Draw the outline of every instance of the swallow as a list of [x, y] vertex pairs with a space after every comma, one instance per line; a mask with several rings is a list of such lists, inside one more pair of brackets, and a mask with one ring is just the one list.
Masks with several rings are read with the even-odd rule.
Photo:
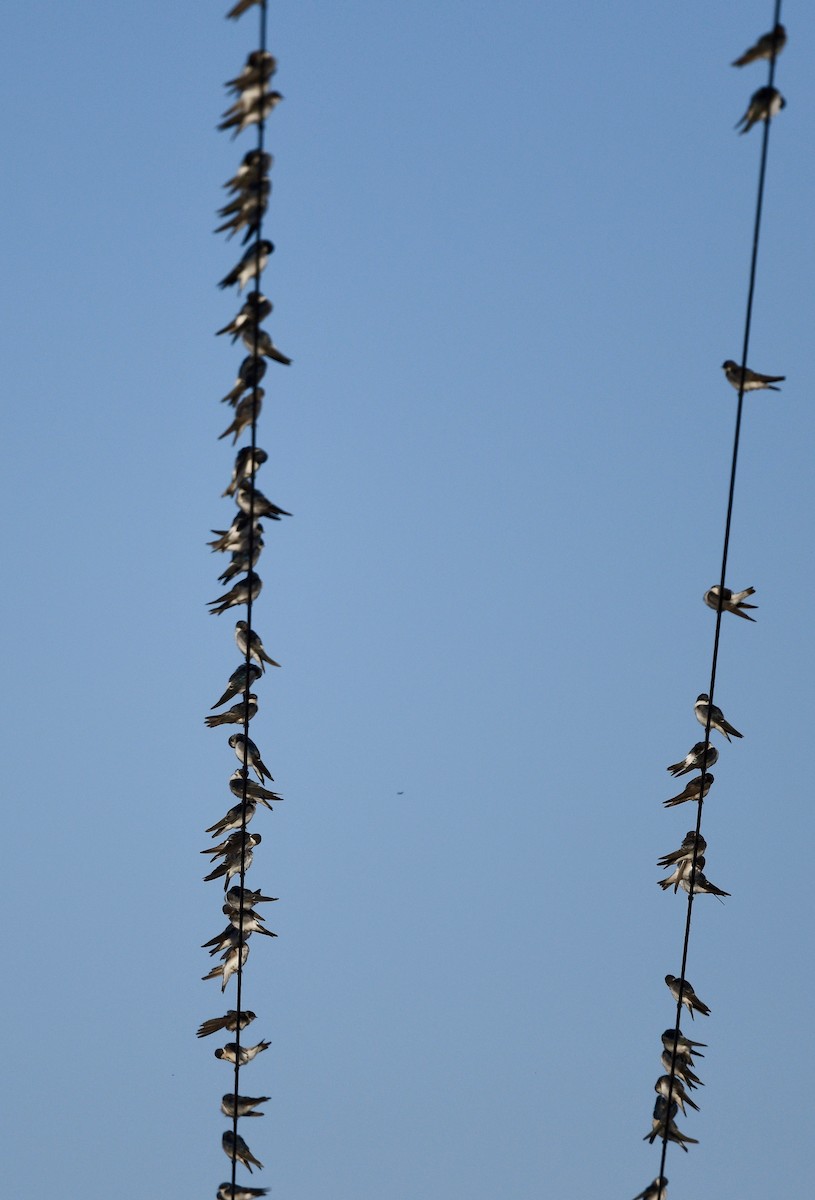
[[262, 206], [265, 210], [272, 188], [272, 183], [268, 177], [255, 175], [248, 177], [242, 185], [230, 194], [226, 204], [222, 205], [217, 211], [218, 216], [237, 219], [251, 207]]
[[765, 59], [769, 60], [781, 53], [787, 41], [787, 34], [784, 26], [778, 22], [773, 30], [761, 36], [754, 45], [747, 50], [738, 58], [730, 64], [735, 67], [742, 67], [756, 61]]
[[270, 79], [277, 71], [277, 59], [267, 50], [254, 50], [248, 55], [244, 66], [238, 76], [226, 82], [224, 86], [226, 90], [239, 94], [248, 86]]
[[786, 101], [778, 90], [772, 87], [765, 86], [757, 90], [752, 96], [747, 111], [734, 127], [738, 129], [741, 125], [740, 133], [745, 134], [759, 121], [768, 121], [773, 117], [777, 116], [786, 105]]
[[252, 124], [256, 124], [266, 120], [284, 98], [278, 91], [265, 91], [264, 85], [258, 85], [257, 89], [253, 87], [247, 88], [233, 105], [223, 114], [223, 118], [216, 128], [220, 131], [233, 130], [232, 137], [236, 137]]
[[657, 1137], [664, 1138], [679, 1145], [687, 1152], [687, 1144], [698, 1144], [698, 1140], [683, 1134], [675, 1124], [674, 1119], [677, 1109], [676, 1103], [672, 1103], [669, 1107], [665, 1098], [659, 1095], [654, 1109], [651, 1132], [644, 1135], [643, 1140], [648, 1140], [652, 1145]]
[[233, 345], [245, 327], [260, 324], [273, 310], [272, 302], [256, 289], [247, 294], [246, 300], [236, 316], [225, 326], [217, 331], [215, 336], [230, 334]]
[[282, 801], [283, 797], [274, 792], [267, 789], [252, 780], [245, 779], [243, 773], [243, 767], [234, 772], [229, 781], [230, 790], [238, 799], [242, 799], [244, 795], [262, 803], [271, 810], [272, 806], [270, 801]]
[[208, 603], [210, 607], [210, 615], [218, 615], [224, 612], [230, 607], [248, 604], [250, 600], [254, 603], [262, 589], [262, 581], [256, 573], [250, 570], [245, 579], [241, 580], [222, 596]]
[[[247, 848], [242, 856], [243, 862], [241, 862], [241, 855], [227, 857], [203, 879], [208, 882], [225, 875], [224, 888], [227, 888], [232, 878], [248, 871], [252, 865], [253, 857], [253, 852], [251, 848]], [[261, 835], [255, 835], [258, 839]]]
[[245, 725], [247, 718], [251, 721], [258, 711], [258, 703], [256, 694], [250, 693], [248, 700], [248, 706], [244, 701], [234, 705], [224, 713], [212, 715], [205, 717], [205, 723], [211, 728], [227, 724], [236, 724]]
[[225, 586], [236, 576], [247, 572], [256, 565], [263, 550], [265, 544], [261, 536], [253, 540], [251, 556], [249, 550], [236, 551], [232, 553], [230, 562], [218, 578], [220, 583]]
[[210, 1019], [203, 1022], [197, 1032], [197, 1037], [202, 1038], [221, 1030], [232, 1032], [245, 1029], [256, 1017], [255, 1013], [247, 1010], [240, 1013], [236, 1010], [229, 1010], [224, 1016]]
[[[677, 1056], [674, 1061], [673, 1070], [674, 1076], [684, 1082], [692, 1089], [705, 1085], [694, 1073], [688, 1060]], [[669, 1048], [662, 1052], [661, 1060], [664, 1070], [669, 1073], [671, 1072], [672, 1052]]]
[[780, 392], [780, 388], [772, 386], [777, 383], [785, 381], [786, 376], [769, 376], [744, 368], [744, 382], [742, 387], [742, 370], [739, 364], [732, 360], [727, 360], [721, 364], [728, 381], [737, 391], [744, 392], [763, 389]]
[[211, 547], [213, 552], [231, 552], [248, 549], [251, 529], [253, 537], [262, 532], [262, 527], [255, 521], [251, 521], [248, 514], [242, 512], [238, 512], [228, 530], [210, 530], [216, 535], [216, 540], [206, 543]]
[[209, 855], [212, 861], [219, 857], [230, 858], [240, 857], [242, 846], [245, 841], [248, 850], [261, 843], [262, 838], [261, 834], [246, 833], [241, 829], [229, 834], [227, 838], [217, 846], [211, 846], [206, 848], [198, 853]]
[[241, 909], [235, 910], [229, 905], [224, 905], [223, 910], [228, 916], [231, 926], [238, 930], [242, 928], [245, 935], [256, 933], [275, 938], [277, 934], [265, 928], [264, 919], [261, 915], [245, 908], [241, 919]]
[[260, 275], [267, 265], [269, 257], [274, 251], [274, 244], [266, 238], [248, 248], [237, 265], [217, 284], [222, 289], [237, 284], [239, 292], [253, 279], [259, 280]]
[[257, 196], [249, 195], [243, 200], [234, 202], [239, 205], [235, 212], [213, 231], [217, 234], [229, 231], [225, 240], [229, 240], [243, 229], [242, 245], [246, 245], [252, 237], [258, 233], [268, 207], [268, 195]]
[[229, 392], [221, 398], [221, 402], [226, 402], [234, 407], [245, 391], [255, 388], [265, 374], [267, 367], [266, 360], [249, 355], [241, 362], [235, 383]]
[[692, 1020], [694, 1018], [694, 1011], [698, 1012], [702, 1015], [710, 1015], [710, 1008], [699, 999], [690, 983], [686, 980], [682, 981], [669, 973], [665, 978], [665, 982], [674, 999], [679, 1003], [680, 995], [680, 984], [682, 1004], [688, 1009]]
[[702, 692], [697, 698], [694, 708], [696, 718], [702, 726], [707, 726], [708, 710], [710, 710], [710, 728], [722, 733], [731, 742], [731, 736], [739, 739], [744, 738], [742, 734], [726, 721], [720, 708], [715, 705], [711, 706], [708, 694]]
[[660, 857], [657, 864], [661, 867], [666, 867], [680, 861], [692, 858], [694, 854], [703, 855], [707, 844], [702, 834], [697, 835], [695, 830], [690, 830], [686, 835], [679, 849]]
[[228, 743], [233, 749], [239, 761], [246, 764], [254, 770], [261, 784], [265, 783], [266, 779], [273, 783], [273, 778], [262, 761], [260, 752], [256, 744], [242, 733], [237, 733], [230, 736]]
[[240, 434], [256, 420], [262, 409], [262, 401], [265, 394], [263, 388], [256, 388], [254, 391], [241, 399], [236, 408], [234, 418], [230, 425], [218, 437], [219, 441], [233, 433], [233, 446], [235, 445]]
[[277, 901], [278, 897], [269, 897], [262, 895], [261, 891], [242, 888], [236, 886], [229, 889], [225, 896], [226, 905], [234, 909], [239, 908], [242, 902], [245, 910], [253, 908], [258, 903]]
[[263, 1170], [263, 1164], [253, 1155], [244, 1139], [239, 1135], [235, 1135], [232, 1130], [228, 1130], [223, 1133], [222, 1140], [222, 1146], [227, 1157], [241, 1161], [248, 1171], [252, 1174], [252, 1164]]
[[249, 446], [241, 449], [237, 454], [230, 482], [221, 497], [234, 494], [239, 484], [247, 477], [252, 477], [263, 464], [268, 461], [268, 455], [266, 451], [258, 447], [253, 448]]
[[275, 347], [268, 332], [255, 326], [244, 329], [241, 334], [244, 345], [250, 352], [273, 360], [284, 365], [291, 365], [292, 360]]
[[209, 973], [202, 977], [202, 981], [222, 976], [221, 989], [224, 993], [229, 978], [245, 964], [249, 954], [249, 944], [244, 940], [240, 945], [225, 951], [224, 960], [221, 964], [214, 966]]
[[267, 1096], [255, 1097], [244, 1096], [227, 1093], [222, 1097], [221, 1112], [229, 1118], [240, 1117], [259, 1117], [265, 1114], [253, 1110], [259, 1105], [267, 1102], [272, 1098]]
[[655, 1090], [667, 1099], [670, 1090], [672, 1099], [677, 1101], [684, 1115], [688, 1115], [685, 1107], [686, 1104], [696, 1111], [700, 1111], [699, 1106], [688, 1096], [680, 1079], [675, 1075], [671, 1083], [671, 1076], [666, 1074], [659, 1077], [655, 1085]]
[[707, 1044], [692, 1040], [688, 1038], [674, 1028], [664, 1030], [661, 1036], [663, 1047], [672, 1053], [675, 1041], [677, 1046], [677, 1057], [692, 1064], [694, 1056], [699, 1057], [704, 1057], [698, 1050], [707, 1048]]
[[245, 483], [236, 492], [235, 499], [241, 511], [248, 515], [252, 513], [255, 519], [267, 517], [278, 521], [283, 516], [293, 516], [290, 512], [283, 510], [271, 502], [260, 491]]
[[[687, 885], [694, 868], [693, 858], [691, 856], [677, 861], [673, 873], [669, 876], [656, 882], [664, 891], [673, 884], [675, 895], [680, 885], [687, 890]], [[705, 861], [704, 856], [700, 854], [696, 859], [695, 868], [697, 881]]]
[[230, 676], [225, 691], [219, 700], [213, 705], [212, 709], [218, 708], [227, 701], [240, 694], [246, 692], [247, 688], [252, 686], [262, 674], [261, 669], [253, 664], [242, 663]]
[[[219, 1188], [216, 1194], [216, 1200], [252, 1200], [268, 1195], [269, 1188], [256, 1188], [241, 1184], [233, 1184], [227, 1181], [220, 1184]], [[237, 5], [236, 8], [247, 7], [258, 0], [241, 0], [241, 4]], [[231, 16], [232, 12], [226, 15]]]
[[[731, 894], [719, 888], [707, 879], [699, 867], [700, 862], [704, 865], [703, 860], [697, 858], [697, 868], [694, 881], [693, 889], [695, 894], [710, 894], [720, 897], [729, 897]], [[688, 873], [680, 882], [680, 884], [686, 892], [690, 892], [690, 879]]]
[[684, 802], [704, 800], [707, 795], [714, 780], [714, 776], [710, 773], [689, 781], [683, 792], [663, 802], [663, 806], [668, 807], [676, 806]]
[[211, 958], [220, 953], [224, 959], [229, 952], [237, 949], [251, 935], [251, 931], [244, 931], [230, 923], [222, 933], [217, 935], [206, 943], [202, 944], [202, 948], [208, 948]]
[[693, 771], [714, 765], [718, 760], [719, 755], [717, 749], [708, 743], [706, 752], [706, 744], [700, 740], [693, 746], [684, 759], [667, 767], [668, 772], [675, 778]]
[[228, 19], [237, 19], [255, 4], [262, 4], [265, 0], [239, 0], [226, 15]]
[[632, 1200], [667, 1200], [667, 1190], [668, 1178], [659, 1176]]
[[[748, 615], [743, 609], [757, 609], [757, 605], [746, 603], [744, 598], [755, 594], [755, 588], [749, 587], [739, 592], [733, 592], [728, 588], [723, 589], [722, 612], [729, 612], [755, 623], [755, 618]], [[714, 585], [704, 595], [703, 599], [705, 604], [714, 611], [718, 611], [720, 585]]]
[[263, 1041], [252, 1047], [243, 1046], [239, 1048], [236, 1042], [227, 1043], [224, 1047], [216, 1049], [214, 1053], [215, 1057], [235, 1064], [237, 1060], [241, 1065], [245, 1065], [254, 1059], [258, 1054], [267, 1049], [271, 1045], [271, 1041]]
[[244, 191], [251, 183], [266, 176], [269, 172], [273, 164], [273, 156], [267, 152], [254, 149], [245, 154], [235, 175], [224, 183], [223, 188], [232, 193]]
[[249, 629], [246, 620], [240, 620], [236, 622], [235, 633], [235, 641], [240, 652], [246, 656], [248, 650], [250, 658], [254, 658], [262, 670], [265, 671], [264, 663], [280, 668], [280, 664], [269, 657], [264, 648], [260, 637], [256, 631]]
[[256, 812], [257, 802], [253, 800], [247, 800], [245, 805], [240, 802], [229, 809], [222, 819], [204, 831], [211, 833], [213, 837], [217, 837], [226, 832], [239, 830], [249, 824]]

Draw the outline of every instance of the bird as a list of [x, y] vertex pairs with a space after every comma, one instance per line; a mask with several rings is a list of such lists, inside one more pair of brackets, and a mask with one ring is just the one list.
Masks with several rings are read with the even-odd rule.
[[774, 376], [764, 375], [744, 367], [744, 382], [742, 386], [742, 367], [733, 360], [726, 360], [722, 365], [727, 380], [736, 390], [744, 392], [763, 389], [781, 392], [779, 387], [772, 386], [776, 383], [785, 381], [786, 376]]
[[224, 713], [211, 715], [204, 718], [207, 726], [211, 728], [227, 724], [239, 724], [244, 725], [248, 717], [250, 721], [256, 714], [258, 710], [257, 694], [249, 693], [248, 702], [241, 702], [234, 705]]
[[702, 1015], [710, 1015], [710, 1008], [699, 999], [690, 983], [686, 980], [683, 981], [668, 973], [665, 977], [665, 982], [674, 999], [679, 1003], [681, 987], [681, 1002], [688, 1010], [692, 1019], [694, 1019], [694, 1010]]
[[262, 4], [265, 0], [239, 0], [226, 15], [228, 19], [237, 19], [245, 12], [255, 4]]
[[256, 812], [257, 802], [253, 800], [247, 800], [245, 805], [240, 802], [229, 809], [225, 815], [212, 826], [205, 830], [215, 837], [231, 830], [239, 830], [251, 821]]
[[243, 328], [240, 335], [245, 346], [251, 353], [272, 359], [284, 365], [291, 365], [292, 360], [276, 348], [268, 332], [255, 326]]
[[674, 1141], [687, 1151], [685, 1143], [698, 1144], [698, 1140], [683, 1134], [675, 1125], [674, 1118], [678, 1110], [678, 1105], [674, 1100], [669, 1104], [665, 1097], [659, 1094], [655, 1104], [652, 1119], [652, 1129], [650, 1133], [645, 1135], [643, 1140], [647, 1140], [652, 1144], [657, 1137], [667, 1137], [667, 1141]]
[[266, 779], [273, 782], [273, 778], [262, 760], [259, 749], [252, 739], [248, 738], [242, 733], [237, 733], [230, 736], [228, 743], [233, 749], [240, 762], [244, 762], [255, 771], [261, 784], [265, 783]]
[[685, 1106], [686, 1104], [696, 1111], [700, 1111], [699, 1107], [688, 1095], [680, 1079], [675, 1075], [672, 1081], [670, 1075], [659, 1076], [655, 1084], [655, 1090], [667, 1098], [670, 1090], [671, 1097], [677, 1101], [683, 1113], [687, 1115]]
[[217, 285], [222, 289], [237, 284], [240, 293], [252, 278], [259, 279], [260, 275], [267, 265], [269, 257], [274, 251], [274, 244], [267, 239], [263, 239], [249, 248], [238, 263]]
[[270, 501], [259, 491], [250, 484], [244, 483], [238, 489], [234, 498], [240, 510], [248, 515], [252, 513], [255, 519], [267, 517], [278, 521], [283, 516], [293, 516], [290, 512], [280, 508]]
[[683, 792], [663, 802], [663, 807], [672, 807], [688, 801], [697, 801], [705, 799], [714, 781], [714, 775], [706, 774], [688, 782]]
[[223, 119], [217, 126], [218, 131], [233, 130], [232, 137], [234, 138], [251, 125], [264, 121], [284, 98], [278, 91], [265, 91], [264, 84], [248, 87], [228, 110], [222, 114]]
[[235, 342], [243, 329], [247, 326], [251, 327], [263, 321], [273, 310], [272, 302], [259, 291], [255, 289], [248, 293], [242, 307], [236, 316], [225, 326], [217, 331], [215, 337], [230, 333], [233, 344]]
[[705, 1057], [699, 1052], [699, 1048], [707, 1048], [707, 1044], [692, 1040], [686, 1037], [675, 1028], [670, 1028], [663, 1031], [661, 1038], [664, 1048], [672, 1053], [675, 1042], [677, 1047], [677, 1057], [692, 1063], [694, 1056]]
[[271, 810], [272, 807], [270, 801], [280, 801], [284, 798], [276, 793], [263, 787], [257, 783], [244, 777], [243, 768], [240, 768], [234, 772], [229, 781], [230, 790], [239, 799], [243, 799], [244, 795], [249, 798], [259, 801]]
[[731, 736], [740, 739], [744, 736], [738, 731], [725, 719], [721, 709], [715, 705], [711, 705], [709, 695], [701, 692], [697, 698], [694, 708], [696, 717], [701, 725], [707, 727], [708, 713], [710, 711], [710, 727], [721, 733], [731, 742]]
[[675, 778], [693, 771], [714, 765], [718, 760], [718, 750], [709, 743], [701, 741], [695, 743], [684, 759], [667, 767], [668, 772]]
[[[695, 1075], [688, 1060], [677, 1056], [673, 1062], [673, 1074], [689, 1087], [693, 1089], [704, 1085], [700, 1078]], [[672, 1049], [665, 1049], [662, 1054], [661, 1059], [664, 1070], [670, 1074], [672, 1067]]]
[[[719, 888], [710, 881], [706, 877], [699, 867], [700, 862], [704, 865], [704, 859], [697, 859], [697, 869], [695, 873], [693, 889], [696, 894], [712, 894], [719, 898], [732, 896], [731, 894]], [[690, 879], [688, 874], [679, 882], [685, 891], [690, 892]]]
[[244, 578], [235, 584], [227, 593], [208, 603], [210, 607], [210, 615], [218, 615], [224, 612], [230, 607], [248, 604], [250, 599], [254, 602], [262, 589], [262, 579], [251, 569]]
[[253, 1164], [262, 1170], [264, 1164], [254, 1156], [243, 1138], [239, 1135], [234, 1134], [233, 1130], [228, 1130], [223, 1133], [222, 1140], [222, 1146], [227, 1157], [241, 1161], [251, 1173]]
[[255, 630], [249, 630], [246, 620], [237, 620], [235, 628], [235, 641], [240, 652], [245, 655], [249, 652], [249, 656], [256, 660], [262, 671], [265, 671], [264, 663], [280, 668], [280, 664], [274, 660], [266, 653], [259, 635]]
[[256, 565], [265, 545], [263, 538], [259, 536], [252, 539], [251, 553], [248, 548], [244, 550], [233, 551], [229, 563], [225, 569], [218, 577], [220, 583], [225, 586], [236, 576], [247, 572]]
[[267, 365], [264, 359], [256, 357], [250, 354], [241, 361], [235, 383], [228, 393], [220, 401], [228, 403], [234, 407], [238, 402], [244, 392], [250, 389], [254, 389], [263, 377], [267, 369]]
[[772, 31], [764, 34], [747, 50], [738, 58], [730, 64], [735, 67], [741, 67], [763, 59], [771, 59], [781, 53], [787, 41], [787, 34], [784, 26], [778, 22]]
[[268, 453], [261, 448], [248, 446], [241, 449], [237, 454], [230, 482], [221, 497], [234, 494], [238, 486], [245, 478], [250, 477], [268, 460]]
[[[220, 1184], [216, 1196], [216, 1200], [252, 1200], [268, 1195], [269, 1188], [256, 1188], [241, 1184], [233, 1184], [227, 1181]], [[247, 5], [256, 2], [256, 0], [241, 0], [242, 4]]]
[[213, 705], [212, 709], [218, 708], [227, 701], [240, 694], [246, 692], [247, 688], [252, 686], [260, 677], [262, 673], [260, 668], [254, 664], [242, 663], [230, 676], [225, 691], [218, 701]]
[[233, 202], [237, 207], [233, 214], [213, 231], [217, 234], [228, 231], [227, 240], [243, 229], [244, 233], [241, 244], [245, 245], [259, 230], [264, 216], [268, 207], [268, 194], [257, 196], [250, 193], [244, 198], [240, 198]]
[[[656, 882], [665, 891], [673, 884], [676, 895], [679, 885], [683, 886], [687, 891], [687, 882], [694, 871], [694, 865], [693, 856], [677, 860], [673, 873], [669, 876]], [[698, 855], [695, 864], [696, 879], [705, 863], [704, 855]]]
[[667, 1200], [667, 1189], [668, 1179], [662, 1176], [658, 1176], [642, 1191], [632, 1200]]
[[754, 92], [744, 116], [737, 122], [734, 128], [741, 126], [740, 133], [745, 134], [759, 121], [767, 121], [779, 114], [786, 105], [786, 101], [779, 91], [773, 87], [765, 86]]
[[273, 165], [273, 156], [267, 152], [254, 149], [245, 154], [235, 175], [225, 182], [223, 188], [232, 193], [244, 191], [251, 183], [266, 176]]
[[722, 590], [718, 584], [707, 590], [703, 598], [705, 605], [718, 612], [720, 591], [722, 591], [722, 599], [721, 608], [723, 612], [729, 612], [754, 623], [756, 619], [748, 615], [743, 609], [757, 609], [757, 605], [746, 603], [744, 598], [755, 594], [755, 588], [749, 587], [737, 593], [726, 587]]
[[205, 1021], [200, 1025], [196, 1036], [202, 1038], [221, 1030], [226, 1030], [230, 1032], [236, 1032], [238, 1028], [244, 1029], [257, 1017], [254, 1012], [247, 1010], [240, 1013], [236, 1010], [229, 1010], [224, 1016], [210, 1019]]
[[[211, 881], [224, 875], [224, 889], [228, 888], [231, 879], [235, 876], [239, 876], [249, 870], [253, 861], [253, 851], [251, 843], [243, 852], [229, 855], [205, 877], [203, 881]], [[261, 835], [249, 835], [254, 837], [259, 841]]]
[[267, 1096], [253, 1097], [244, 1096], [228, 1093], [223, 1095], [221, 1105], [221, 1111], [226, 1117], [234, 1118], [236, 1114], [240, 1117], [259, 1117], [266, 1114], [253, 1111], [259, 1105], [267, 1102], [272, 1098]]
[[211, 957], [236, 949], [253, 931], [242, 931], [238, 926], [234, 926], [230, 923], [224, 931], [203, 944], [201, 948], [208, 948]]
[[262, 1041], [254, 1046], [238, 1046], [236, 1042], [227, 1043], [224, 1047], [216, 1049], [214, 1053], [215, 1057], [235, 1064], [237, 1060], [240, 1065], [245, 1065], [254, 1059], [258, 1054], [267, 1049], [271, 1045], [271, 1041]]
[[217, 438], [221, 440], [233, 433], [233, 446], [235, 445], [240, 434], [256, 420], [262, 409], [262, 403], [265, 393], [263, 388], [257, 388], [241, 399], [237, 405], [233, 421]]
[[238, 75], [234, 79], [228, 80], [224, 86], [227, 90], [239, 94], [248, 86], [270, 78], [277, 72], [277, 61], [270, 51], [261, 49], [250, 52], [243, 67]]
[[242, 914], [240, 908], [236, 910], [229, 905], [224, 905], [223, 910], [227, 915], [232, 928], [243, 932], [247, 936], [253, 933], [257, 933], [274, 938], [278, 936], [275, 932], [266, 929], [264, 924], [265, 918], [260, 914], [256, 914], [252, 910], [244, 908]]
[[229, 978], [245, 964], [249, 954], [249, 944], [244, 940], [237, 946], [227, 949], [222, 963], [213, 967], [209, 973], [202, 977], [202, 981], [213, 978], [222, 977], [221, 989], [224, 993]]
[[226, 905], [234, 909], [239, 908], [242, 901], [245, 909], [250, 909], [259, 903], [276, 901], [278, 897], [270, 897], [262, 895], [261, 891], [234, 886], [226, 893], [225, 898]]
[[206, 543], [211, 547], [213, 552], [231, 552], [247, 549], [250, 538], [250, 529], [252, 538], [262, 532], [262, 527], [257, 521], [257, 517], [253, 522], [247, 513], [241, 511], [236, 514], [228, 530], [210, 530], [217, 535], [216, 540]]
[[692, 858], [695, 852], [698, 856], [704, 853], [707, 844], [705, 838], [694, 830], [689, 830], [678, 849], [659, 858], [658, 865], [662, 867], [666, 867], [680, 861]]
[[247, 833], [242, 829], [230, 833], [228, 837], [217, 846], [209, 846], [198, 853], [210, 856], [212, 862], [219, 857], [229, 858], [240, 856], [244, 843], [249, 850], [261, 843], [262, 835], [253, 833]]

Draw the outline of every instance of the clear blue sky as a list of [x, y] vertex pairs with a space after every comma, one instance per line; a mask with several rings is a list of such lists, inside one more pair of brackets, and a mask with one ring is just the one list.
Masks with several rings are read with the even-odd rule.
[[[631, 1197], [657, 1173], [658, 1153], [646, 1143], [663, 1031], [674, 1013], [662, 976], [678, 970], [685, 903], [658, 890], [656, 858], [679, 844], [694, 814], [660, 807], [673, 788], [664, 768], [701, 736], [691, 706], [708, 681], [714, 619], [700, 596], [717, 579], [735, 403], [719, 364], [740, 351], [760, 135], [732, 131], [766, 69], [728, 66], [771, 22], [771, 4], [467, 4], [462, 1], [273, 4], [269, 30], [284, 101], [270, 121], [273, 338], [296, 362], [274, 378], [261, 423], [264, 492], [296, 517], [268, 531], [256, 625], [284, 670], [265, 680], [253, 732], [287, 802], [266, 818], [252, 881], [282, 898], [269, 917], [279, 941], [252, 948], [245, 999], [273, 1048], [246, 1073], [247, 1091], [274, 1097], [246, 1137], [267, 1168], [259, 1181], [284, 1200], [493, 1200], [497, 1196]], [[238, 306], [215, 286], [240, 251], [212, 235], [222, 184], [252, 140], [216, 134], [224, 91], [255, 42], [255, 16], [228, 24], [224, 3], [111, 5], [12, 5], [5, 19], [4, 509], [6, 516], [4, 747], [7, 798], [4, 1186], [9, 1196], [201, 1200], [228, 1175], [218, 1103], [231, 1078], [194, 1029], [225, 1008], [200, 945], [223, 926], [218, 885], [201, 883], [205, 830], [229, 805], [233, 751], [202, 721], [236, 663], [232, 618], [206, 615], [221, 567], [204, 542], [231, 517], [224, 395], [242, 355], [212, 336]], [[688, 976], [714, 1012], [694, 1028], [708, 1047], [698, 1114], [680, 1123], [701, 1145], [668, 1155], [671, 1195], [759, 1200], [810, 1174], [810, 1105], [813, 642], [813, 362], [815, 13], [791, 4], [777, 82], [789, 104], [773, 126], [751, 366], [789, 376], [783, 392], [748, 399], [736, 502], [730, 582], [757, 587], [758, 624], [725, 620], [717, 699], [745, 740], [723, 750], [704, 820], [708, 873], [733, 899], [697, 901]]]

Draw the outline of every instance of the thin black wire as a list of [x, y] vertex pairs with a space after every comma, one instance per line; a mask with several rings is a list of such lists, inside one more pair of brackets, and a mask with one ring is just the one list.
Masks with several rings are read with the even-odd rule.
[[[702, 771], [688, 897], [673, 1044], [660, 1160], [659, 1177], [664, 1177], [668, 1140], [668, 1133], [683, 1003], [683, 999], [697, 868], [698, 846], [704, 800], [704, 786], [708, 775], [707, 762], [718, 659], [726, 573], [730, 539], [738, 457], [743, 410], [745, 372], [749, 348], [758, 254], [771, 118], [768, 111], [768, 118], [764, 121], [747, 302], [740, 371], [740, 377], [719, 588], [709, 690], [709, 700], [705, 731]], [[778, 48], [774, 46], [767, 86], [773, 87]], [[773, 30], [780, 23], [781, 0], [775, 0]], [[663, 1188], [659, 1185], [656, 1200], [662, 1200]]]
[[[255, 522], [254, 518], [258, 404], [258, 379], [255, 371], [252, 393], [250, 496], [249, 500], [248, 577], [249, 585], [247, 597], [244, 706], [244, 734], [242, 800], [239, 915], [236, 981], [236, 1008], [238, 1013], [236, 1036], [236, 1055], [234, 1068], [231, 1176], [231, 1187], [234, 1195], [236, 1182], [240, 1081], [242, 993], [243, 989], [243, 966], [242, 955], [245, 942], [244, 927], [245, 906], [244, 899], [246, 864], [247, 793], [249, 772], [248, 749], [250, 716], [249, 697], [251, 688], [250, 673], [252, 642], [252, 574], [254, 567]], [[258, 198], [262, 196], [263, 160], [265, 137], [264, 105], [268, 81], [263, 77], [261, 64], [261, 85], [256, 149], [258, 158], [257, 168]], [[259, 212], [255, 234], [255, 287], [259, 295], [261, 281], [260, 248], [264, 212]], [[261, 0], [260, 7], [259, 50], [265, 52], [267, 37], [267, 11], [266, 0]], [[259, 334], [260, 320], [256, 313], [253, 337], [253, 360], [258, 363]]]

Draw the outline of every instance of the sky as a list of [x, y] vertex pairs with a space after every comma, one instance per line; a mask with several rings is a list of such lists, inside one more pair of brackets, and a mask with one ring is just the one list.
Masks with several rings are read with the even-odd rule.
[[[263, 838], [249, 881], [280, 898], [268, 918], [279, 940], [251, 948], [244, 997], [271, 1049], [245, 1071], [245, 1091], [273, 1097], [245, 1137], [267, 1168], [252, 1180], [285, 1200], [633, 1196], [658, 1173], [658, 1148], [647, 1144], [663, 1031], [675, 1013], [662, 977], [679, 971], [685, 900], [659, 891], [657, 858], [679, 845], [696, 812], [661, 807], [675, 789], [665, 769], [701, 736], [692, 703], [708, 682], [715, 619], [700, 597], [718, 579], [736, 399], [719, 366], [740, 353], [761, 137], [732, 130], [767, 69], [728, 64], [772, 24], [771, 4], [567, 5], [303, 0], [269, 9], [281, 102], [268, 125], [274, 188], [265, 231], [277, 247], [263, 287], [276, 306], [267, 328], [294, 365], [272, 370], [258, 441], [270, 453], [258, 486], [294, 517], [267, 530], [255, 624], [282, 669], [264, 677], [252, 732], [286, 802], [255, 819]], [[202, 883], [206, 830], [231, 804], [229, 734], [202, 723], [238, 661], [231, 615], [207, 615], [222, 566], [205, 541], [232, 518], [224, 404], [242, 354], [213, 336], [240, 304], [215, 286], [241, 252], [212, 233], [224, 183], [253, 139], [216, 133], [229, 80], [256, 44], [256, 17], [224, 21], [225, 4], [53, 5], [34, 0], [6, 12], [3, 352], [7, 417], [1, 476], [7, 517], [2, 746], [6, 767], [11, 963], [5, 990], [4, 1184], [13, 1196], [210, 1197], [228, 1176], [218, 1104], [232, 1077], [195, 1028], [235, 1003], [210, 981], [203, 943], [223, 927], [219, 883]], [[745, 738], [721, 751], [703, 821], [709, 877], [733, 896], [697, 899], [687, 975], [713, 1014], [684, 1031], [706, 1043], [699, 1112], [678, 1122], [700, 1145], [667, 1155], [671, 1197], [761, 1199], [809, 1172], [812, 962], [808, 917], [813, 835], [809, 742], [813, 703], [813, 378], [815, 12], [784, 5], [790, 38], [775, 79], [788, 104], [773, 125], [749, 365], [788, 382], [746, 401], [728, 583], [756, 587], [757, 624], [725, 618], [715, 699]]]

